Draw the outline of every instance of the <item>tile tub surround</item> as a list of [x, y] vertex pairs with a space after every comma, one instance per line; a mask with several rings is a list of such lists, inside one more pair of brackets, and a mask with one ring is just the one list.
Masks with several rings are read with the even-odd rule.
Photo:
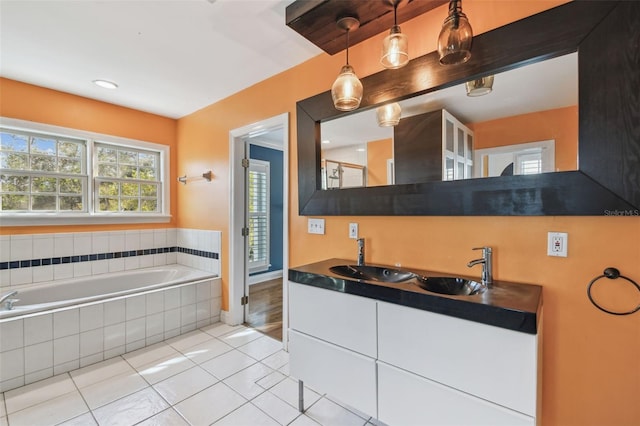
[[221, 231], [174, 228], [169, 229], [43, 234], [0, 236], [0, 291], [4, 292], [13, 287], [49, 281], [114, 272], [174, 264], [176, 263], [220, 275], [220, 265], [219, 260]]
[[326, 425], [380, 426], [375, 420], [327, 395], [320, 395], [309, 388], [305, 389], [305, 413], [301, 414], [297, 409], [297, 381], [289, 375], [289, 357], [280, 343], [249, 328], [218, 323], [137, 351], [0, 394], [0, 425], [95, 425], [118, 424], [123, 426], [136, 424], [147, 425], [157, 424], [177, 426], [216, 424], [232, 426], [245, 425]]
[[102, 301], [4, 320], [0, 325], [0, 392], [11, 389], [123, 354], [188, 332], [219, 321], [221, 305], [221, 282], [219, 277], [201, 282], [184, 284]]

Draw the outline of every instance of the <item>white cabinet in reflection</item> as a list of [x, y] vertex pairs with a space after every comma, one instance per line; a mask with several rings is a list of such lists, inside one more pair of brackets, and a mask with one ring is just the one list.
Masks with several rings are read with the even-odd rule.
[[406, 184], [463, 179], [473, 177], [473, 155], [474, 135], [472, 130], [446, 110], [443, 109], [404, 118], [394, 129], [394, 145], [395, 183]]
[[447, 181], [471, 178], [473, 175], [473, 143], [474, 135], [472, 130], [471, 130], [446, 110], [442, 110], [442, 130], [443, 166], [442, 180]]

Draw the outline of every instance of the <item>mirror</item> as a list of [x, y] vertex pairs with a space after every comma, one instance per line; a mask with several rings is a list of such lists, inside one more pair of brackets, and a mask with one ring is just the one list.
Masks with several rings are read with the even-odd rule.
[[[468, 96], [465, 83], [398, 102], [402, 111], [400, 123], [394, 127], [382, 127], [377, 124], [376, 109], [371, 109], [321, 123], [322, 155], [322, 189], [330, 189], [410, 183], [561, 171], [577, 170], [578, 130], [578, 53], [573, 53], [496, 74], [491, 92], [481, 96]], [[445, 126], [435, 121], [430, 124], [433, 130], [413, 135], [431, 112], [446, 110]], [[432, 170], [414, 170], [431, 166]], [[432, 158], [415, 158], [421, 155]], [[396, 170], [401, 178], [396, 180]]]
[[[330, 90], [298, 102], [296, 109], [297, 120], [299, 211], [301, 215], [583, 215], [640, 214], [640, 139], [636, 136], [640, 101], [640, 78], [637, 57], [627, 53], [637, 49], [635, 42], [640, 31], [640, 2], [589, 1], [568, 3], [474, 37], [472, 58], [469, 62], [451, 67], [440, 66], [436, 51], [414, 59], [403, 69], [381, 71], [362, 79], [365, 93], [359, 111], [373, 110], [377, 106], [433, 93], [488, 75], [494, 75], [579, 51], [578, 148], [578, 170], [446, 181], [418, 180], [408, 183], [370, 187], [355, 187], [334, 191], [322, 191], [321, 123], [352, 115], [334, 110]], [[400, 169], [396, 167], [395, 179], [397, 183]]]

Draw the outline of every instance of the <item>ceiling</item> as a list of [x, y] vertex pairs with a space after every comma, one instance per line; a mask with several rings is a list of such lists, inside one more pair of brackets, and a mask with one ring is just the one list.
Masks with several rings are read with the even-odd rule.
[[[402, 117], [407, 117], [444, 108], [464, 123], [476, 123], [499, 118], [576, 105], [578, 101], [578, 53], [572, 53], [567, 55], [521, 67], [495, 75], [493, 91], [486, 95], [478, 97], [467, 97], [464, 85], [455, 86], [402, 101]], [[323, 149], [332, 149], [337, 147], [352, 146], [360, 148], [370, 141], [392, 138], [393, 134], [393, 127], [377, 127], [375, 108], [338, 119], [325, 122], [321, 124], [321, 138], [331, 142], [323, 144]]]
[[[285, 7], [294, 0], [44, 0], [0, 0], [0, 76], [172, 118], [180, 118], [320, 54], [321, 50], [285, 25]], [[93, 85], [94, 79], [107, 79], [120, 85], [115, 91]]]

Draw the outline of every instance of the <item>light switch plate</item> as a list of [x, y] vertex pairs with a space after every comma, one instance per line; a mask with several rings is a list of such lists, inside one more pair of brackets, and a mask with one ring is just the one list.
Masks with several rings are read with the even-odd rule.
[[548, 250], [547, 252], [548, 256], [563, 257], [567, 257], [568, 247], [568, 234], [559, 232], [548, 232]]
[[349, 238], [352, 239], [357, 239], [358, 237], [358, 224], [356, 223], [350, 223], [349, 226]]
[[325, 221], [324, 219], [312, 218], [308, 218], [308, 233], [311, 234], [320, 234], [324, 235], [325, 233]]

